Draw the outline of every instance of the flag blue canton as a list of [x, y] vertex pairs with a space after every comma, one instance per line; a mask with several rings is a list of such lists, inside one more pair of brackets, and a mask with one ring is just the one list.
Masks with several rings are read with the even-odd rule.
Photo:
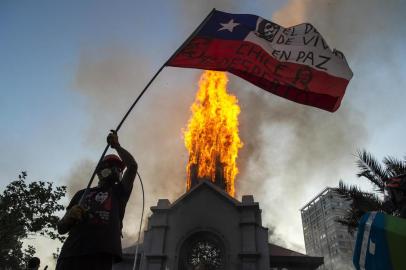
[[254, 15], [246, 14], [231, 14], [219, 11], [215, 11], [211, 18], [197, 35], [202, 36], [222, 39], [237, 40], [243, 40], [247, 36], [250, 31], [254, 31], [256, 28], [257, 21], [259, 17]]

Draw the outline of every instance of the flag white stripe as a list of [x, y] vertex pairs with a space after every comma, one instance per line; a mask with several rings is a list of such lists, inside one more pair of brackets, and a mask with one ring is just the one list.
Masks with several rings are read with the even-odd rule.
[[361, 270], [365, 270], [365, 265], [366, 257], [368, 250], [369, 239], [371, 227], [373, 222], [376, 215], [376, 212], [371, 212], [365, 224], [361, 248], [360, 255], [359, 263], [360, 267]]
[[281, 62], [287, 62], [306, 65], [310, 67], [327, 73], [331, 75], [349, 80], [352, 78], [352, 72], [349, 68], [345, 60], [335, 55], [329, 50], [325, 50], [323, 51], [318, 48], [307, 46], [295, 46], [279, 44], [275, 44], [274, 42], [270, 42], [258, 36], [254, 32], [250, 32], [244, 40], [258, 45], [268, 53], [272, 57]]
[[[246, 36], [245, 40], [256, 44], [260, 46], [272, 57], [280, 62], [287, 62], [305, 65], [317, 70], [323, 71], [330, 75], [350, 80], [353, 74], [343, 54], [337, 51], [332, 51], [324, 39], [311, 24], [302, 24], [288, 28], [284, 28], [281, 26], [263, 19], [259, 17], [257, 22], [256, 31], [252, 31]], [[267, 30], [270, 32], [265, 34], [263, 26], [260, 31], [260, 24], [264, 22], [268, 23], [270, 28]], [[264, 35], [268, 35], [266, 40]]]

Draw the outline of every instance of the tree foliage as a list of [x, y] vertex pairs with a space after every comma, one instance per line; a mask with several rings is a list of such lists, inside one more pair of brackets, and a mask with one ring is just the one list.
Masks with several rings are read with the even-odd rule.
[[31, 246], [27, 248], [23, 249], [23, 242], [27, 237], [35, 235], [40, 235], [63, 241], [63, 238], [57, 234], [56, 225], [59, 219], [55, 214], [65, 208], [59, 202], [66, 192], [66, 186], [56, 186], [51, 182], [45, 182], [41, 181], [26, 183], [27, 172], [22, 172], [16, 180], [7, 185], [0, 197], [0, 265], [6, 269], [23, 269], [27, 259], [35, 253], [35, 248]]
[[335, 190], [344, 198], [351, 201], [351, 206], [344, 217], [336, 221], [347, 226], [349, 231], [352, 232], [357, 228], [360, 218], [367, 212], [376, 211], [383, 212], [392, 215], [399, 215], [400, 210], [392, 201], [389, 194], [386, 193], [385, 187], [388, 180], [393, 177], [405, 174], [406, 172], [406, 157], [402, 160], [389, 156], [384, 158], [382, 164], [370, 153], [365, 150], [357, 152], [357, 164], [359, 171], [357, 176], [361, 178], [366, 179], [375, 187], [375, 193], [367, 192], [361, 190], [355, 185], [347, 185], [340, 181], [339, 187]]

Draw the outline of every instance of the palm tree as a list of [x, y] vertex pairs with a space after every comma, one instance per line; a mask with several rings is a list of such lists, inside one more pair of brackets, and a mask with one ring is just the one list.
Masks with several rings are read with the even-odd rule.
[[[360, 219], [366, 212], [375, 211], [383, 212], [392, 215], [399, 216], [406, 205], [401, 205], [395, 202], [393, 192], [388, 192], [387, 185], [394, 179], [399, 177], [404, 178], [406, 173], [406, 156], [403, 161], [390, 156], [385, 157], [382, 162], [384, 164], [379, 163], [374, 156], [365, 150], [357, 151], [357, 165], [359, 169], [358, 177], [365, 178], [371, 182], [375, 189], [375, 193], [365, 192], [355, 185], [347, 185], [340, 181], [339, 186], [336, 190], [342, 197], [352, 201], [351, 206], [344, 217], [337, 220], [338, 222], [347, 226], [350, 232], [354, 232], [358, 225]], [[403, 192], [402, 196], [406, 196]]]

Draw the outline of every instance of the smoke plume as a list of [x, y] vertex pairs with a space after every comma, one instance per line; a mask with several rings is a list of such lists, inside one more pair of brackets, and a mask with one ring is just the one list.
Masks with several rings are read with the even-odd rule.
[[301, 228], [299, 208], [308, 200], [327, 186], [336, 186], [343, 172], [352, 167], [353, 161], [352, 154], [365, 137], [362, 115], [350, 106], [346, 104], [334, 114], [296, 104], [268, 94], [244, 83], [235, 78], [236, 85], [229, 87], [236, 90], [242, 109], [240, 126], [241, 136], [245, 144], [239, 159], [241, 171], [237, 181], [237, 189], [238, 193], [254, 194], [264, 211], [264, 222], [275, 226], [273, 232], [284, 236], [288, 247], [295, 247], [301, 243], [297, 240], [302, 233]]
[[[394, 72], [392, 81], [384, 80], [382, 75], [393, 69], [391, 65], [403, 65], [400, 59], [401, 52], [399, 36], [403, 39], [406, 30], [400, 21], [406, 8], [406, 4], [399, 1], [384, 2], [380, 1], [355, 1], [293, 0], [274, 14], [273, 21], [287, 27], [306, 22], [312, 23], [332, 47], [336, 47], [345, 54], [354, 74], [341, 108], [334, 114], [327, 113], [313, 109], [295, 105], [263, 93], [250, 94], [249, 100], [244, 104], [250, 104], [251, 114], [242, 114], [243, 119], [242, 124], [247, 123], [251, 128], [241, 128], [242, 132], [249, 130], [245, 149], [248, 162], [243, 162], [246, 166], [240, 177], [241, 190], [249, 190], [256, 195], [267, 213], [264, 220], [276, 226], [275, 232], [283, 234], [290, 244], [294, 243], [299, 244], [298, 239], [302, 238], [299, 209], [326, 186], [336, 186], [340, 178], [352, 178], [355, 171], [353, 154], [357, 148], [364, 147], [368, 140], [366, 127], [368, 120], [384, 118], [385, 116], [368, 111], [369, 119], [364, 116], [365, 108], [380, 106], [394, 106], [399, 95], [405, 97], [405, 93], [396, 90], [400, 82], [406, 80]], [[389, 88], [395, 92], [395, 96], [385, 99], [375, 98], [382, 95], [382, 90]], [[252, 132], [252, 126], [258, 126], [257, 132]], [[252, 184], [244, 179], [254, 179]], [[394, 118], [388, 114], [386, 119]], [[253, 189], [254, 185], [260, 188]]]
[[[182, 130], [186, 125], [189, 115], [189, 108], [194, 98], [199, 72], [188, 70], [176, 71], [167, 67], [162, 74], [158, 77], [136, 107], [119, 132], [121, 145], [131, 152], [137, 161], [144, 185], [146, 198], [145, 205], [145, 216], [149, 214], [149, 207], [157, 203], [158, 198], [167, 198], [173, 201], [185, 191], [186, 179], [185, 169], [187, 160], [187, 155], [183, 143]], [[149, 63], [140, 56], [134, 55], [124, 47], [116, 47], [86, 50], [82, 52], [74, 85], [74, 89], [86, 97], [92, 124], [88, 128], [85, 143], [87, 147], [101, 152], [105, 144], [106, 136], [110, 129], [114, 129], [128, 108], [152, 75], [147, 73]], [[142, 199], [139, 182], [136, 180], [131, 198], [127, 206], [124, 224], [124, 246], [132, 244], [136, 239], [141, 211]], [[84, 187], [86, 182], [89, 178], [99, 157], [94, 157], [94, 162], [84, 160], [73, 167], [72, 174], [68, 176], [69, 195]], [[187, 83], [175, 81], [183, 73], [189, 74], [190, 79]]]
[[[244, 194], [253, 194], [263, 210], [264, 224], [272, 224], [272, 242], [284, 238], [284, 246], [294, 248], [303, 247], [303, 240], [299, 208], [327, 185], [336, 186], [339, 179], [353, 174], [353, 153], [367, 141], [364, 115], [357, 108], [367, 105], [371, 100], [370, 93], [364, 98], [366, 88], [373, 93], [376, 89], [368, 79], [375, 63], [367, 67], [363, 63], [369, 55], [361, 52], [365, 43], [375, 41], [372, 34], [379, 26], [390, 35], [396, 31], [380, 23], [372, 25], [363, 14], [380, 14], [382, 6], [388, 4], [378, 1], [291, 1], [274, 15], [274, 21], [285, 26], [306, 22], [314, 24], [330, 45], [343, 51], [354, 73], [354, 78], [351, 82], [341, 108], [334, 114], [291, 102], [265, 92], [235, 76], [230, 75], [229, 90], [238, 97], [241, 108], [240, 121], [240, 132], [244, 145], [238, 160], [240, 173], [237, 177], [237, 200]], [[144, 182], [146, 198], [146, 214], [160, 197], [173, 201], [185, 191], [187, 153], [183, 144], [182, 129], [186, 126], [190, 113], [189, 108], [193, 101], [201, 71], [187, 69], [165, 68], [135, 108], [119, 133], [121, 144], [133, 154], [139, 165], [139, 170]], [[153, 74], [155, 67], [151, 67], [151, 61], [124, 47], [115, 46], [108, 48], [95, 48], [83, 50], [73, 88], [86, 97], [92, 125], [88, 128], [86, 144], [90, 148], [102, 151], [108, 131], [115, 127], [129, 106]], [[140, 187], [137, 182], [127, 207], [124, 224], [125, 244], [133, 243], [136, 235], [141, 207]], [[203, 6], [192, 6], [194, 12], [188, 14], [199, 13], [201, 18], [207, 13]], [[384, 13], [387, 20], [391, 12], [397, 12], [394, 6]], [[382, 46], [374, 43], [369, 48], [378, 50]], [[76, 171], [69, 179], [81, 178]], [[82, 164], [83, 172], [92, 166]], [[395, 59], [386, 55], [388, 61]], [[250, 13], [245, 10], [238, 13]]]

